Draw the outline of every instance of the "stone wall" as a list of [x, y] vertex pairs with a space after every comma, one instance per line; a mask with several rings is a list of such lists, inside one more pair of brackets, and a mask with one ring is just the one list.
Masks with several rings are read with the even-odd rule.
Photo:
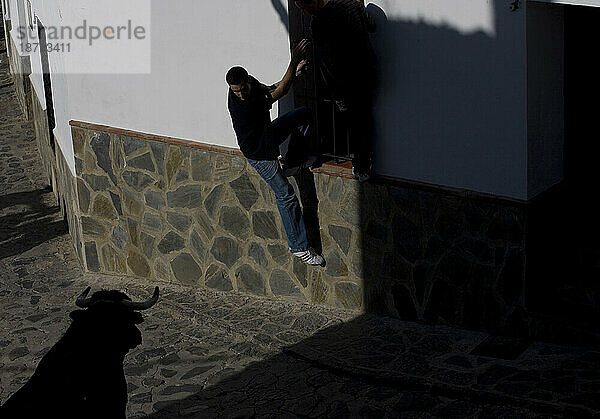
[[78, 203], [76, 212], [81, 224], [85, 268], [90, 271], [140, 276], [149, 280], [174, 281], [187, 285], [203, 286], [224, 291], [240, 291], [260, 295], [286, 296], [303, 300], [310, 298], [306, 267], [294, 262], [287, 248], [284, 233], [272, 193], [239, 155], [213, 152], [178, 145], [74, 127], [72, 129], [76, 162]]
[[353, 179], [329, 174], [306, 172], [292, 181], [302, 200], [310, 240], [327, 259], [327, 267], [308, 267], [291, 256], [272, 192], [237, 151], [82, 123], [72, 123], [76, 168], [76, 190], [74, 219], [80, 223], [82, 260], [87, 271], [139, 276], [151, 281], [165, 281], [264, 296], [290, 298], [401, 317], [489, 330], [514, 327], [522, 313], [525, 266], [524, 248], [525, 210], [521, 204], [384, 180], [360, 184]]
[[[363, 297], [361, 309], [405, 319], [456, 325], [479, 330], [501, 330], [515, 327], [522, 319], [524, 299], [525, 269], [525, 207], [520, 204], [383, 180], [360, 184], [351, 179], [321, 175], [317, 178], [320, 220], [327, 268], [316, 276], [313, 288], [335, 294], [334, 299], [339, 302], [339, 296], [351, 294], [357, 299]], [[325, 301], [333, 301], [331, 295]]]
[[76, 184], [76, 178], [72, 173], [68, 165], [65, 156], [57, 144], [56, 151], [56, 189], [57, 193], [60, 198], [60, 205], [62, 213], [68, 224], [69, 233], [73, 241], [76, 252], [82, 265], [84, 261], [80, 219], [77, 212], [77, 198], [75, 186]]
[[10, 66], [13, 81], [18, 102], [20, 107], [27, 119], [31, 119], [32, 117], [31, 90], [32, 92], [31, 84], [29, 80], [29, 76], [31, 72], [30, 60], [29, 56], [22, 56], [19, 54], [20, 46], [14, 42], [11, 36], [8, 36], [7, 43], [7, 48], [9, 52]]

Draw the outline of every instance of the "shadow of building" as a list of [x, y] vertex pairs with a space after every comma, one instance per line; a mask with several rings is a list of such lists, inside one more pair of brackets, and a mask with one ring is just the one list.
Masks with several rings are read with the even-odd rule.
[[0, 259], [20, 254], [49, 240], [67, 233], [66, 224], [60, 214], [60, 207], [54, 204], [55, 200], [49, 187], [44, 189], [26, 192], [13, 193], [2, 196], [0, 200]]

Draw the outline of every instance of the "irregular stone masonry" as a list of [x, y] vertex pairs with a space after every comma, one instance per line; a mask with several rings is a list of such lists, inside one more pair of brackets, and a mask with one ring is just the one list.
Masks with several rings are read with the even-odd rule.
[[[82, 241], [85, 255], [84, 264], [88, 271], [127, 274], [200, 286], [216, 287], [221, 290], [240, 290], [261, 295], [287, 295], [304, 300], [308, 299], [307, 281], [294, 275], [278, 278], [275, 290], [269, 285], [269, 273], [274, 265], [292, 272], [292, 258], [287, 249], [274, 255], [270, 250], [280, 246], [285, 235], [270, 191], [261, 186], [258, 176], [248, 171], [246, 161], [238, 156], [226, 156], [180, 146], [141, 140], [137, 138], [74, 128], [73, 133], [77, 172], [77, 215], [81, 222]], [[250, 247], [261, 249], [268, 261], [261, 266], [247, 256]], [[215, 272], [221, 272], [219, 280], [215, 280]], [[214, 174], [215, 180], [209, 179], [208, 174]]]
[[475, 199], [385, 183], [360, 184], [352, 179], [307, 172], [292, 180], [305, 209], [313, 207], [316, 215], [307, 219], [307, 227], [316, 233], [311, 237], [328, 262], [326, 268], [300, 267], [287, 250], [285, 235], [272, 192], [238, 152], [215, 150], [197, 144], [156, 139], [151, 136], [74, 122], [72, 127], [77, 173], [77, 216], [82, 222], [81, 240], [85, 256], [83, 261], [88, 271], [125, 274], [265, 296], [288, 298], [364, 311], [373, 311], [412, 320], [420, 319], [466, 326], [476, 329], [502, 329], [510, 317], [522, 304], [522, 286], [524, 278], [524, 211], [517, 205], [495, 200]]

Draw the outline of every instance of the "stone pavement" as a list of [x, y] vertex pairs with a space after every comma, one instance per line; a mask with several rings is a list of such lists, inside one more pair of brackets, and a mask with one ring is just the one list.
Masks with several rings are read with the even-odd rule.
[[[144, 314], [145, 322], [140, 325], [144, 342], [126, 356], [125, 369], [129, 392], [128, 417], [408, 417], [600, 417], [600, 349], [531, 342], [498, 341], [476, 354], [478, 346], [490, 338], [489, 334], [406, 322], [322, 307], [191, 288], [176, 284], [151, 284], [137, 279], [82, 274], [52, 192], [44, 184], [45, 176], [37, 153], [32, 124], [19, 113], [11, 85], [0, 88], [0, 404], [25, 383], [41, 358], [67, 329], [77, 295], [86, 287], [124, 290], [136, 301], [150, 297], [154, 285], [161, 286], [160, 302]], [[0, 79], [6, 79], [6, 53], [0, 54]]]

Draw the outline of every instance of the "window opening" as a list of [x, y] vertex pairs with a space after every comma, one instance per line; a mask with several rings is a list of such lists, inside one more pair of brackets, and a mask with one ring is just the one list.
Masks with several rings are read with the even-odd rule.
[[[328, 93], [320, 76], [318, 67], [315, 61], [314, 44], [308, 54], [309, 64], [305, 74], [297, 80], [294, 86], [294, 102], [296, 107], [306, 106], [311, 109], [313, 117], [312, 126], [313, 126], [311, 144], [312, 148], [319, 151], [323, 155], [338, 163], [349, 161], [352, 157], [350, 152], [348, 131], [336, 105]], [[289, 18], [289, 30], [290, 40], [292, 44], [304, 38], [311, 39], [310, 26], [311, 18], [294, 5], [294, 0], [289, 0], [288, 4]]]
[[38, 18], [37, 20], [39, 47], [42, 69], [46, 109], [48, 124], [50, 146], [55, 154], [55, 145], [54, 128], [56, 127], [55, 116], [53, 101], [52, 86], [50, 74], [48, 51], [46, 34], [46, 30], [44, 26]]

